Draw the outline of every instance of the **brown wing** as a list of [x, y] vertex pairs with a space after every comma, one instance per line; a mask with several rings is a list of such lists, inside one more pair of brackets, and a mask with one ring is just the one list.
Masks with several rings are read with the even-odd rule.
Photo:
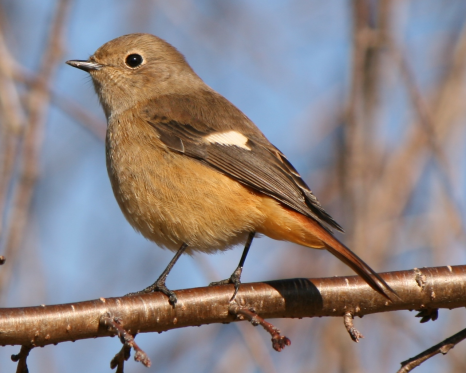
[[[259, 130], [251, 129], [252, 122], [238, 127], [244, 131], [240, 132], [247, 138], [243, 146], [206, 140], [216, 134], [231, 133], [232, 127], [212, 125], [210, 120], [202, 120], [201, 115], [178, 114], [179, 120], [172, 119], [174, 112], [167, 109], [166, 104], [162, 108], [159, 102], [153, 102], [152, 106], [145, 110], [146, 120], [158, 133], [161, 141], [171, 150], [196, 159], [243, 184], [248, 186], [277, 200], [304, 215], [314, 219], [327, 229], [332, 228], [343, 231], [340, 225], [329, 215], [325, 211], [299, 174], [287, 159], [278, 149], [268, 142]], [[243, 116], [236, 119], [243, 121], [248, 119]]]

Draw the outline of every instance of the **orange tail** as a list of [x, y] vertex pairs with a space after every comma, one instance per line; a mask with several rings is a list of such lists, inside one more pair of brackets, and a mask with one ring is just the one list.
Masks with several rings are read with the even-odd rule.
[[396, 292], [373, 270], [360, 258], [314, 220], [287, 208], [282, 205], [274, 203], [266, 203], [267, 219], [257, 231], [272, 238], [280, 240], [285, 240], [299, 244], [308, 247], [327, 250], [351, 268], [366, 281], [369, 286], [391, 301], [385, 290], [397, 296]]

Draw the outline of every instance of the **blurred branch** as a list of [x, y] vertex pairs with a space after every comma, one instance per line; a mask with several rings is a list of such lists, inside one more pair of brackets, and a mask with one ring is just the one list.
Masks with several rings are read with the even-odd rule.
[[0, 60], [0, 114], [1, 119], [0, 124], [0, 140], [1, 158], [0, 171], [2, 176], [0, 179], [0, 243], [3, 236], [3, 230], [4, 226], [3, 221], [8, 192], [8, 187], [11, 185], [15, 160], [18, 146], [18, 139], [24, 127], [25, 118], [25, 114], [20, 102], [19, 91], [14, 83], [13, 72], [11, 66], [12, 59], [4, 40], [3, 30], [0, 30], [0, 54], [2, 57]]
[[[383, 40], [376, 35], [387, 33], [390, 12], [386, 11], [386, 0], [381, 1], [377, 6], [369, 1], [365, 0], [352, 1], [352, 63], [350, 87], [346, 104], [344, 119], [344, 143], [339, 149], [340, 164], [337, 176], [340, 180], [343, 192], [342, 199], [345, 208], [345, 225], [350, 233], [350, 246], [358, 245], [367, 247], [367, 225], [364, 221], [368, 208], [372, 208], [366, 197], [374, 180], [376, 180], [381, 168], [381, 156], [375, 135], [381, 90], [381, 83], [380, 72], [382, 60], [381, 56], [385, 45]], [[378, 255], [371, 250], [368, 257]]]
[[[405, 139], [391, 154], [378, 181], [366, 196], [368, 203], [371, 208], [367, 210], [368, 215], [364, 220], [370, 222], [389, 223], [391, 224], [380, 224], [386, 228], [377, 232], [376, 237], [370, 244], [371, 248], [377, 252], [389, 252], [382, 248], [391, 242], [389, 237], [393, 237], [397, 222], [405, 209], [408, 202], [429, 159], [425, 154], [431, 150], [425, 126], [412, 126]], [[463, 109], [465, 87], [463, 82], [466, 69], [466, 26], [464, 26], [456, 44], [449, 68], [444, 78], [439, 84], [435, 95], [429, 105], [432, 114], [431, 129], [436, 135], [436, 141], [442, 145], [457, 126], [462, 125], [462, 121], [455, 120]], [[463, 236], [462, 220], [457, 215], [456, 207], [454, 213], [447, 215], [454, 230]]]
[[41, 83], [51, 98], [51, 102], [56, 105], [56, 107], [72, 118], [86, 129], [99, 140], [104, 141], [106, 132], [106, 122], [96, 117], [87, 110], [73, 100], [67, 97], [62, 93], [58, 93], [52, 88], [48, 82], [44, 80], [42, 76], [36, 75], [17, 63], [12, 65], [13, 70], [12, 73], [15, 80], [24, 84], [29, 87], [34, 86]]
[[[44, 128], [50, 95], [46, 84], [52, 80], [62, 55], [62, 39], [71, 2], [70, 0], [60, 0], [57, 4], [54, 20], [51, 26], [47, 45], [44, 49], [41, 65], [38, 74], [42, 79], [35, 82], [30, 88], [25, 105], [29, 117], [22, 133], [21, 152], [20, 157], [21, 161], [18, 179], [14, 189], [14, 195], [11, 210], [8, 215], [9, 223], [5, 245], [4, 253], [11, 264], [15, 261], [27, 224], [29, 209], [36, 180], [39, 172], [38, 167]], [[13, 266], [11, 265], [0, 273], [0, 294], [7, 286]]]
[[[0, 345], [43, 346], [67, 341], [116, 335], [115, 331], [109, 330], [102, 320], [111, 315], [120, 319], [128, 333], [160, 332], [190, 326], [238, 321], [230, 311], [229, 300], [233, 291], [233, 285], [216, 286], [181, 290], [177, 291], [178, 302], [175, 309], [168, 302], [166, 296], [160, 293], [154, 293], [127, 297], [111, 298], [68, 304], [22, 308], [8, 308], [0, 309]], [[374, 291], [359, 276], [312, 279], [299, 279], [281, 280], [259, 283], [242, 284], [236, 299], [240, 305], [250, 307], [262, 318], [293, 318], [331, 316], [342, 317], [348, 314], [361, 317], [368, 314], [400, 310], [451, 308], [466, 307], [466, 295], [465, 286], [466, 266], [447, 266], [386, 273], [381, 275], [388, 284], [397, 292], [401, 299], [390, 302]], [[419, 282], [420, 275], [423, 283]]]
[[464, 329], [434, 346], [426, 350], [412, 358], [401, 363], [402, 367], [398, 371], [397, 373], [406, 373], [411, 371], [418, 366], [427, 360], [440, 353], [444, 355], [451, 349], [466, 338], [466, 329]]
[[[419, 88], [412, 70], [411, 70], [405, 54], [395, 40], [387, 33], [381, 36], [386, 39], [386, 42], [394, 58], [398, 65], [409, 95], [418, 117], [421, 127], [425, 131], [426, 143], [440, 167], [438, 169], [441, 174], [441, 178], [442, 184], [445, 188], [444, 193], [448, 200], [450, 207], [453, 212], [452, 218], [456, 227], [461, 227], [462, 231], [463, 241], [466, 237], [464, 225], [464, 221], [461, 210], [461, 206], [456, 199], [452, 179], [452, 174], [450, 165], [444, 151], [440, 145], [436, 132], [436, 128], [432, 114]], [[466, 24], [459, 40], [460, 52], [464, 52], [464, 45], [466, 34]], [[464, 71], [459, 71], [455, 63], [452, 69], [452, 74], [458, 78], [464, 74]], [[463, 55], [463, 67], [465, 57]], [[451, 216], [452, 214], [446, 214]]]

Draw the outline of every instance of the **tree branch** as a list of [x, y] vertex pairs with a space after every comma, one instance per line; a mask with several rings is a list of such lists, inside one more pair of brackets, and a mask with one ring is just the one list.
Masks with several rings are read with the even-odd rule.
[[412, 358], [409, 359], [401, 363], [402, 367], [400, 369], [397, 373], [405, 373], [409, 372], [421, 364], [425, 361], [440, 353], [444, 355], [451, 349], [460, 342], [466, 338], [466, 329], [464, 329], [454, 335], [435, 345]]
[[[225, 323], [237, 321], [236, 316], [231, 314], [229, 300], [234, 289], [233, 284], [209, 287], [188, 289], [177, 291], [178, 301], [176, 308], [172, 307], [163, 294], [155, 293], [126, 297], [112, 298], [67, 304], [21, 308], [8, 308], [0, 309], [0, 345], [42, 346], [67, 341], [116, 335], [115, 330], [109, 330], [104, 321], [108, 316], [116, 317], [124, 323], [126, 331], [130, 334], [167, 331], [171, 329], [215, 323]], [[252, 307], [261, 318], [296, 318], [322, 316], [333, 316], [342, 317], [348, 313], [360, 317], [367, 314], [399, 310], [454, 308], [466, 306], [466, 266], [447, 266], [386, 273], [381, 275], [388, 284], [397, 292], [401, 299], [390, 302], [374, 291], [358, 276], [309, 279], [294, 279], [242, 284], [236, 298], [239, 305]], [[416, 281], [421, 271], [423, 278], [422, 286]]]

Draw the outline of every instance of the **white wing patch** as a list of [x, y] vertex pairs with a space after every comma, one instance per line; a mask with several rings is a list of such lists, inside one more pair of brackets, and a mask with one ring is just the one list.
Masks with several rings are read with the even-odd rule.
[[251, 150], [247, 145], [248, 138], [242, 134], [236, 131], [229, 131], [227, 132], [215, 133], [207, 136], [204, 138], [207, 142], [212, 143], [216, 143], [221, 145], [232, 146], [236, 146], [247, 150]]

